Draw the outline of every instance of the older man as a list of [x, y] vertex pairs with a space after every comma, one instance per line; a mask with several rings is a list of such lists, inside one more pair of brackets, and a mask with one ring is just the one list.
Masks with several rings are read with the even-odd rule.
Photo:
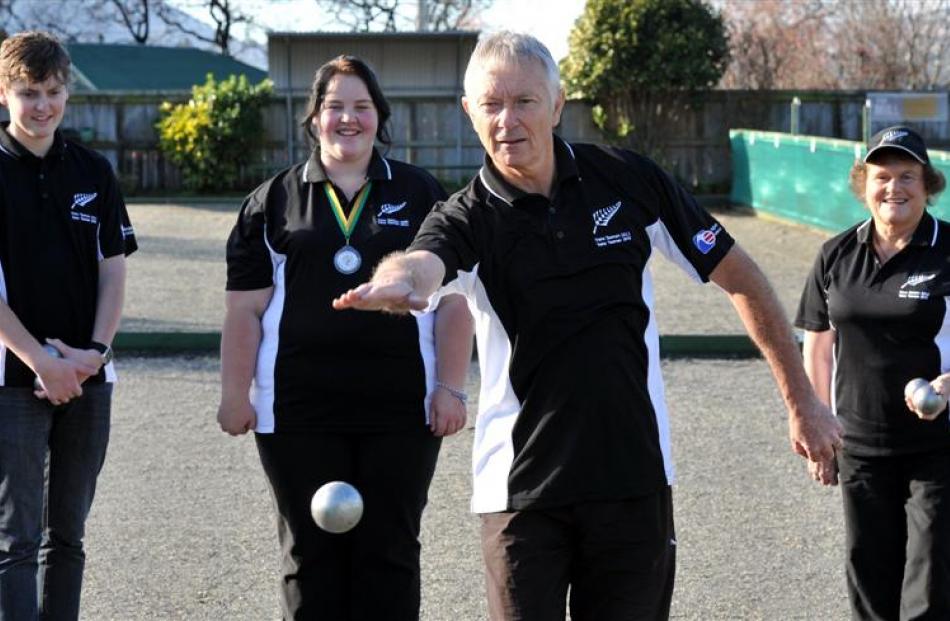
[[482, 542], [492, 619], [564, 620], [567, 588], [573, 620], [652, 619], [668, 617], [674, 573], [675, 547], [670, 488], [673, 476], [648, 260], [656, 248], [698, 281], [713, 280], [729, 295], [748, 330], [769, 361], [788, 408], [793, 450], [816, 461], [831, 455], [840, 441], [840, 427], [811, 391], [787, 321], [763, 274], [708, 213], [651, 161], [632, 152], [591, 145], [571, 145], [553, 135], [564, 103], [557, 67], [545, 46], [530, 36], [504, 32], [480, 40], [467, 67], [463, 104], [487, 153], [479, 175], [430, 214], [409, 250], [382, 262], [372, 281], [334, 300], [335, 307], [403, 311], [424, 308], [449, 292], [466, 294], [476, 319], [482, 385], [473, 457], [474, 477], [473, 511], [482, 514]]

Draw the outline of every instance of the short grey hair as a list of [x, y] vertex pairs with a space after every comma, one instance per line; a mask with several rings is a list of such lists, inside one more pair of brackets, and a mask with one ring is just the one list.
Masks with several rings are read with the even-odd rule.
[[556, 100], [561, 88], [559, 68], [547, 47], [539, 40], [531, 35], [509, 31], [500, 31], [480, 38], [471, 56], [465, 72], [464, 85], [466, 95], [471, 94], [476, 72], [495, 63], [518, 64], [528, 61], [539, 62], [547, 74], [552, 100]]

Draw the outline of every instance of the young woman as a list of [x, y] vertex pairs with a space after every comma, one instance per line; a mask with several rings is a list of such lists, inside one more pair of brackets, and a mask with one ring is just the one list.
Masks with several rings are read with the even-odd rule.
[[[246, 198], [228, 244], [227, 310], [222, 337], [222, 395], [218, 418], [222, 429], [234, 435], [255, 429], [258, 449], [275, 501], [282, 558], [281, 599], [284, 619], [418, 619], [420, 598], [419, 551], [420, 522], [442, 437], [460, 430], [466, 421], [464, 383], [471, 354], [472, 326], [463, 298], [447, 299], [435, 312], [417, 317], [333, 311], [330, 300], [364, 280], [383, 256], [408, 246], [426, 213], [446, 195], [435, 179], [421, 169], [383, 157], [373, 145], [390, 143], [386, 125], [391, 111], [370, 68], [356, 57], [340, 56], [317, 70], [304, 124], [318, 144], [309, 159], [270, 178]], [[360, 490], [366, 507], [360, 524], [344, 535], [322, 532], [310, 518], [310, 498], [323, 483], [344, 480]]]
[[805, 330], [804, 354], [807, 373], [820, 397], [832, 404], [845, 429], [845, 447], [834, 462], [814, 464], [811, 469], [814, 479], [841, 483], [846, 529], [847, 586], [855, 619], [950, 619], [950, 426], [946, 409], [932, 416], [914, 413], [905, 399], [904, 387], [911, 378], [924, 377], [943, 395], [950, 395], [950, 224], [930, 216], [925, 207], [946, 186], [943, 176], [930, 163], [924, 140], [909, 127], [890, 127], [873, 136], [863, 161], [856, 162], [851, 172], [852, 191], [868, 208], [871, 218], [824, 243], [802, 296], [795, 325]]

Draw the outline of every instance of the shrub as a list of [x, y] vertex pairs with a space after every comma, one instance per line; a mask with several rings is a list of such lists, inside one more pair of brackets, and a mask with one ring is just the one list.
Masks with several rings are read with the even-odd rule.
[[182, 104], [162, 103], [158, 125], [160, 150], [182, 171], [184, 184], [188, 189], [201, 192], [235, 188], [239, 181], [242, 168], [252, 160], [262, 141], [264, 128], [261, 111], [272, 92], [272, 83], [267, 79], [256, 85], [250, 85], [245, 76], [232, 75], [219, 83], [209, 73], [205, 84], [193, 86], [191, 100]]

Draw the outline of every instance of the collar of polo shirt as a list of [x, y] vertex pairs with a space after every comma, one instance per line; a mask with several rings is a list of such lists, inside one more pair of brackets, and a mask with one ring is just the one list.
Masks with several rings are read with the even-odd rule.
[[58, 128], [54, 134], [54, 138], [53, 143], [49, 150], [43, 158], [39, 158], [14, 139], [9, 133], [8, 129], [10, 122], [6, 121], [0, 124], [0, 150], [17, 159], [24, 158], [37, 160], [55, 157], [62, 157], [66, 144], [61, 132]]
[[[914, 246], [932, 246], [936, 244], [937, 226], [937, 222], [929, 212], [925, 211], [908, 244]], [[863, 244], [868, 244], [872, 243], [871, 232], [873, 225], [873, 219], [868, 219], [857, 229], [856, 234], [858, 241]]]
[[[312, 152], [302, 171], [302, 177], [304, 182], [313, 183], [323, 183], [329, 179], [320, 160], [320, 150], [318, 145]], [[389, 163], [379, 153], [374, 147], [367, 170], [367, 179], [373, 181], [392, 180], [392, 173]]]

